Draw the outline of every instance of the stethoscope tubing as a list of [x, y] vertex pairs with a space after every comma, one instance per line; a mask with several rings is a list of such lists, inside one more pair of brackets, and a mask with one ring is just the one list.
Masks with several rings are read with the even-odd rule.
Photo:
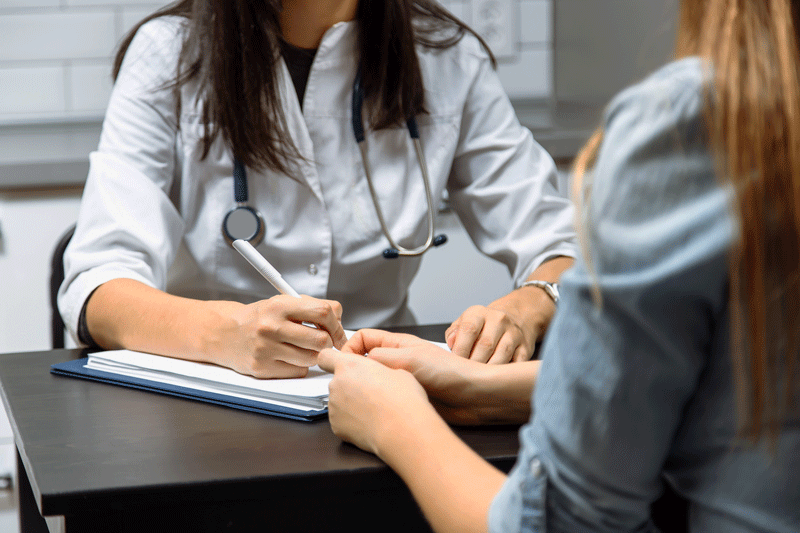
[[361, 85], [360, 66], [355, 78], [352, 96], [352, 122], [353, 130], [359, 149], [368, 186], [382, 231], [389, 242], [391, 248], [384, 251], [384, 258], [394, 258], [398, 256], [417, 256], [421, 255], [433, 246], [437, 246], [446, 242], [446, 236], [441, 235], [436, 238], [437, 243], [434, 243], [434, 205], [429, 176], [425, 157], [417, 123], [413, 116], [407, 119], [406, 123], [416, 154], [421, 171], [425, 189], [428, 211], [427, 215], [428, 233], [424, 245], [409, 249], [399, 245], [393, 238], [385, 221], [373, 180], [367, 152], [366, 137], [363, 125], [362, 111], [363, 107], [363, 89]]
[[[381, 228], [391, 247], [383, 252], [384, 257], [388, 259], [404, 256], [420, 256], [433, 246], [438, 246], [445, 243], [448, 238], [443, 234], [434, 237], [434, 205], [427, 165], [417, 123], [413, 116], [407, 119], [406, 123], [420, 167], [426, 195], [428, 231], [425, 244], [414, 248], [406, 248], [398, 244], [393, 238], [384, 217], [373, 181], [368, 156], [362, 113], [364, 92], [361, 83], [360, 66], [354, 81], [352, 99], [352, 120], [353, 132], [357, 142], [367, 183]], [[226, 214], [222, 223], [222, 234], [231, 245], [236, 240], [242, 238], [255, 246], [263, 240], [266, 225], [260, 212], [248, 205], [248, 190], [246, 169], [240, 161], [235, 158], [233, 172], [234, 197], [237, 206]], [[232, 235], [228, 227], [230, 216], [243, 211], [250, 213], [254, 218], [256, 230], [250, 237], [240, 237]]]
[[229, 219], [238, 212], [244, 211], [250, 213], [254, 220], [256, 228], [255, 232], [245, 239], [254, 246], [258, 245], [264, 238], [266, 225], [262, 215], [259, 211], [248, 205], [248, 186], [245, 166], [238, 159], [234, 159], [233, 176], [234, 194], [234, 198], [237, 205], [224, 216], [222, 224], [222, 233], [226, 241], [232, 245], [234, 241], [243, 237], [232, 235], [229, 229]]

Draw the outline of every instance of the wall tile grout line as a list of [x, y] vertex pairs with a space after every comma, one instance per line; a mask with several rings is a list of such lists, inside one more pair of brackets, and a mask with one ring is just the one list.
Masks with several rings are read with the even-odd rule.
[[[40, 121], [48, 116], [60, 122], [70, 120], [70, 115], [103, 112], [110, 92], [110, 84], [102, 76], [101, 70], [110, 68], [111, 56], [128, 29], [145, 15], [166, 4], [165, 0], [14, 0], [5, 0], [0, 12], [0, 60], [0, 78], [11, 90], [4, 94], [5, 104], [0, 104], [0, 123], [5, 126]], [[499, 61], [498, 74], [511, 99], [547, 99], [552, 93], [552, 0], [510, 0], [512, 7], [513, 41], [509, 53]], [[443, 0], [443, 5], [468, 23], [476, 0]]]

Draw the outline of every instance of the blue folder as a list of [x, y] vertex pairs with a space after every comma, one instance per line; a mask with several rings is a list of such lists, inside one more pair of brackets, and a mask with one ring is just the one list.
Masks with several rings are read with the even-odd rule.
[[51, 366], [51, 373], [58, 375], [90, 380], [174, 396], [233, 408], [257, 413], [305, 421], [311, 421], [325, 417], [328, 412], [327, 408], [309, 411], [249, 400], [233, 396], [196, 390], [190, 388], [171, 385], [153, 381], [85, 368], [88, 358], [72, 360]]

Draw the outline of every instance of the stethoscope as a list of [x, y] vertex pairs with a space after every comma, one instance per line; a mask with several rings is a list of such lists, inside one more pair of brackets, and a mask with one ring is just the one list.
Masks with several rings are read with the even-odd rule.
[[[374, 186], [368, 159], [362, 117], [363, 91], [359, 69], [354, 82], [352, 97], [352, 127], [360, 152], [365, 174], [372, 199], [382, 230], [391, 247], [383, 250], [383, 256], [389, 260], [401, 256], [420, 256], [433, 246], [440, 246], [448, 240], [445, 234], [434, 235], [434, 206], [427, 167], [416, 121], [413, 116], [408, 119], [406, 124], [416, 152], [425, 188], [428, 211], [428, 232], [426, 242], [422, 245], [411, 249], [400, 246], [392, 237], [384, 218]], [[234, 180], [234, 198], [237, 205], [226, 214], [223, 220], [222, 229], [223, 236], [230, 243], [237, 239], [245, 239], [255, 246], [263, 240], [265, 232], [265, 224], [262, 216], [257, 210], [247, 205], [248, 199], [247, 177], [245, 168], [238, 160], [234, 160], [233, 176]]]

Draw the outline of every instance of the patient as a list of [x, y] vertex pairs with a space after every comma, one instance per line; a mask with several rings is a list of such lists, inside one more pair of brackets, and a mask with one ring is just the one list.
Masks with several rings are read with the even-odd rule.
[[[405, 480], [435, 531], [653, 531], [650, 506], [668, 484], [689, 502], [691, 531], [800, 531], [800, 359], [800, 60], [797, 31], [800, 0], [683, 0], [676, 61], [618, 95], [607, 108], [601, 127], [577, 159], [573, 192], [579, 205], [583, 255], [562, 278], [560, 307], [544, 341], [542, 361], [495, 368], [460, 359], [415, 338], [371, 330], [358, 332], [340, 353], [328, 349], [320, 354], [320, 365], [336, 374], [330, 386], [330, 424], [339, 437], [379, 456]], [[509, 477], [489, 465], [456, 437], [447, 424], [518, 420], [531, 417], [522, 429], [519, 459]]]

